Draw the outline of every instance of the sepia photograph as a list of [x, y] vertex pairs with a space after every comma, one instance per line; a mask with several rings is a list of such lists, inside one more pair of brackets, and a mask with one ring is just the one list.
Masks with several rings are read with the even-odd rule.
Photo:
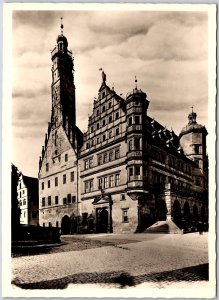
[[216, 292], [215, 218], [216, 214], [215, 181], [216, 32], [216, 4], [85, 4], [7, 3], [4, 8], [4, 73], [3, 106], [3, 158], [7, 156], [4, 166], [9, 177], [3, 184], [3, 198], [8, 198], [3, 213], [3, 269], [7, 268], [4, 284], [4, 296], [81, 297], [114, 297], [213, 298]]

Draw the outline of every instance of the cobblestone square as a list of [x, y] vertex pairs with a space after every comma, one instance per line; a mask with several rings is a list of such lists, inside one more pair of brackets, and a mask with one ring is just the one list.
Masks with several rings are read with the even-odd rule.
[[[92, 284], [96, 286], [103, 285], [109, 287], [124, 288], [135, 287], [145, 284], [150, 287], [162, 288], [174, 286], [179, 283], [184, 287], [196, 285], [200, 282], [206, 284], [209, 278], [208, 271], [208, 233], [201, 235], [197, 233], [183, 235], [177, 234], [114, 234], [62, 236], [63, 245], [55, 248], [46, 253], [39, 253], [34, 255], [15, 257], [12, 258], [13, 273], [12, 285], [17, 288], [30, 289], [63, 289], [75, 287], [79, 284]], [[81, 245], [85, 245], [82, 251], [76, 247]]]

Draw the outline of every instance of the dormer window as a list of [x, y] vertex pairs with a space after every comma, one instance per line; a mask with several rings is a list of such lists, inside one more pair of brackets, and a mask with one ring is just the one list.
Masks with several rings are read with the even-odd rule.
[[105, 91], [103, 91], [102, 94], [102, 98], [106, 97], [105, 96]]

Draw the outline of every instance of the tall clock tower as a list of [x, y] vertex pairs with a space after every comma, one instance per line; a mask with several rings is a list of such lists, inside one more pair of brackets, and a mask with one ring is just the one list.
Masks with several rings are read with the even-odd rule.
[[63, 34], [63, 26], [61, 23], [61, 34], [57, 38], [57, 43], [55, 47], [51, 52], [52, 66], [52, 86], [51, 84], [52, 92], [52, 111], [51, 122], [54, 129], [62, 125], [65, 130], [67, 135], [69, 136], [74, 128], [76, 123], [75, 108], [75, 96], [74, 73], [74, 64], [72, 54], [72, 52], [68, 50], [68, 43], [67, 39]]

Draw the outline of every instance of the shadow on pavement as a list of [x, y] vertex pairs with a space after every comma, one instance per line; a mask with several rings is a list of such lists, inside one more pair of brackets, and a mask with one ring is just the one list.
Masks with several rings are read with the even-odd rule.
[[81, 273], [75, 274], [61, 278], [52, 280], [44, 281], [33, 283], [20, 283], [18, 279], [13, 280], [12, 284], [24, 289], [63, 289], [67, 288], [68, 284], [87, 284], [91, 283], [98, 284], [96, 283], [113, 284], [119, 284], [119, 288], [125, 288], [131, 286], [135, 286], [138, 284], [145, 282], [163, 282], [198, 281], [205, 281], [209, 279], [209, 265], [207, 264], [200, 265], [184, 268], [171, 271], [167, 271], [158, 273], [147, 274], [135, 276], [131, 276], [129, 273], [123, 272], [99, 273]]

